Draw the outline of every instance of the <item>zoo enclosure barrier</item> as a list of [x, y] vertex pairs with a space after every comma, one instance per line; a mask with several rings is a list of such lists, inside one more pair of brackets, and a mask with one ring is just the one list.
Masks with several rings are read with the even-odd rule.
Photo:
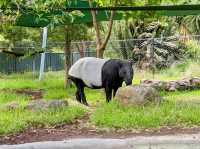
[[[168, 67], [172, 64], [177, 61], [183, 60], [187, 58], [192, 58], [196, 60], [200, 59], [200, 35], [193, 35], [191, 36], [175, 36], [156, 38], [149, 38], [133, 39], [111, 40], [109, 41], [106, 49], [104, 55], [105, 58], [131, 59], [135, 62], [137, 67], [141, 69], [149, 69], [154, 70]], [[41, 53], [34, 56], [16, 57], [10, 54], [0, 53], [0, 72], [4, 73], [23, 72], [35, 72], [39, 71], [40, 64], [41, 58]], [[64, 42], [50, 42], [47, 48], [49, 52], [46, 53], [45, 66], [45, 71], [58, 71], [64, 69], [64, 54], [57, 51], [63, 51], [64, 47]], [[93, 41], [82, 41], [80, 42], [72, 42], [71, 47], [72, 54], [71, 55], [71, 62], [72, 64], [76, 61], [81, 57], [90, 56], [96, 56], [96, 43]], [[22, 42], [20, 46], [16, 48], [27, 49], [31, 48], [35, 49], [41, 46], [36, 44], [36, 46], [23, 46]], [[0, 49], [5, 48], [0, 46]]]

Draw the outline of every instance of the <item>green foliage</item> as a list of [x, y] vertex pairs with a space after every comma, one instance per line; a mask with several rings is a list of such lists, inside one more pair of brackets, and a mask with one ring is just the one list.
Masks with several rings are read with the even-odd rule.
[[0, 18], [1, 22], [4, 22], [1, 24], [9, 24], [7, 23], [15, 24], [15, 23], [18, 17], [24, 14], [29, 14], [34, 16], [36, 20], [36, 22], [40, 20], [46, 21], [50, 21], [48, 26], [52, 29], [57, 25], [59, 24], [63, 24], [63, 22], [67, 20], [69, 22], [73, 23], [75, 17], [78, 16], [82, 16], [83, 14], [79, 11], [74, 11], [70, 12], [66, 11], [66, 8], [68, 0], [38, 0], [34, 1], [14, 0], [2, 0], [4, 1], [0, 3]]
[[[90, 40], [91, 40], [91, 38], [88, 33], [88, 29], [86, 25], [84, 24], [71, 24], [73, 25], [68, 25], [69, 29], [70, 27], [71, 37], [70, 35], [71, 40], [75, 41]], [[49, 36], [48, 41], [51, 42], [60, 41], [64, 41], [65, 37], [65, 30], [63, 26], [59, 26], [55, 27], [52, 31], [51, 29], [48, 34]]]
[[189, 58], [195, 60], [199, 60], [200, 56], [200, 49], [198, 41], [193, 40], [189, 40], [186, 44], [185, 47], [186, 45], [186, 53], [188, 57]]
[[[1, 25], [0, 28], [0, 34], [3, 38], [4, 39], [0, 40], [1, 41], [0, 45], [2, 43], [8, 43], [7, 46], [3, 46], [7, 48], [21, 47], [23, 48], [19, 50], [21, 51], [24, 51], [25, 49], [25, 47], [29, 47], [31, 46], [33, 42], [39, 42], [40, 40], [40, 30], [38, 29], [28, 28], [16, 26], [8, 25]], [[15, 50], [17, 49], [13, 49], [11, 50]], [[37, 50], [36, 48], [35, 50]]]
[[[200, 32], [199, 33], [200, 25], [200, 16], [196, 15], [192, 16], [194, 15], [191, 15], [187, 16], [183, 16], [185, 17], [180, 16], [173, 19], [175, 20], [172, 22], [175, 22], [179, 24], [179, 27], [183, 26], [187, 31], [190, 34], [194, 34], [198, 35]], [[193, 1], [187, 0], [180, 0], [176, 2], [178, 3], [176, 4], [197, 4], [200, 2], [197, 0], [191, 0]]]

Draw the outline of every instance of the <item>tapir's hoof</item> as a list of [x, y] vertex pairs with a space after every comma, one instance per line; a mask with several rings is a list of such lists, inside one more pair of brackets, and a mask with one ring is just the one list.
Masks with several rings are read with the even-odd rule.
[[84, 106], [88, 106], [90, 105], [86, 102], [82, 104], [86, 105]]

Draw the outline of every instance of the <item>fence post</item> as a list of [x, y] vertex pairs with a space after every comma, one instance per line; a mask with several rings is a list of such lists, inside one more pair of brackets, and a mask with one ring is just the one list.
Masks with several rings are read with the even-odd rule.
[[33, 67], [32, 65], [33, 74], [35, 74], [36, 70], [36, 64], [35, 66], [36, 62], [36, 59], [34, 55], [33, 60]]
[[152, 71], [153, 75], [153, 79], [155, 79], [155, 62], [154, 57], [155, 59], [155, 55], [154, 51], [155, 53], [154, 48], [154, 36], [152, 39], [152, 48], [151, 46], [152, 50], [152, 67], [153, 65], [152, 69], [154, 69]]
[[44, 72], [45, 60], [45, 56], [47, 45], [47, 38], [48, 28], [46, 27], [44, 27], [43, 30], [42, 44], [42, 48], [43, 48], [45, 52], [44, 53], [43, 52], [41, 56], [40, 71], [39, 80], [41, 81], [42, 80], [44, 76]]

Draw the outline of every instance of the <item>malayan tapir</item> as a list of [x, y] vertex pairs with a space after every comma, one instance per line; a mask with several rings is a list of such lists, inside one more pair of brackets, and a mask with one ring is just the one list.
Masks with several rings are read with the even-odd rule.
[[126, 85], [130, 85], [132, 84], [133, 74], [132, 62], [130, 61], [115, 59], [103, 59], [92, 57], [85, 57], [80, 59], [73, 64], [69, 70], [68, 75], [69, 73], [69, 77], [76, 86], [77, 89], [76, 94], [76, 99], [81, 103], [88, 106], [84, 91], [84, 87], [88, 87], [90, 88], [97, 89], [104, 88], [105, 90], [107, 103], [111, 100], [112, 96], [114, 97], [118, 88], [122, 86], [123, 81], [125, 81]]

